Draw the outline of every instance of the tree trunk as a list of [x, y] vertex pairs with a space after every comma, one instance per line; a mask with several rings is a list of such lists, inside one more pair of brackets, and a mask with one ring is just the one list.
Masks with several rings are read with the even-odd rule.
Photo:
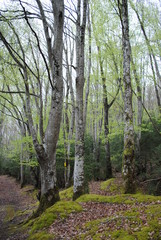
[[111, 178], [112, 176], [112, 169], [111, 162], [110, 149], [109, 136], [108, 138], [109, 132], [109, 113], [110, 105], [108, 103], [107, 91], [106, 86], [106, 79], [104, 75], [104, 71], [102, 62], [100, 54], [100, 50], [99, 46], [97, 46], [99, 57], [99, 62], [101, 74], [102, 81], [103, 93], [103, 98], [104, 116], [104, 125], [105, 143], [106, 161], [106, 178]]
[[[68, 141], [66, 145], [66, 149], [67, 153], [66, 155], [66, 159], [65, 174], [64, 172], [65, 178], [65, 186], [66, 188], [70, 186], [71, 182], [69, 181], [71, 180], [70, 177], [71, 170], [70, 163], [71, 159], [70, 158], [71, 152], [70, 154], [71, 145], [71, 141], [73, 136], [75, 117], [75, 100], [73, 87], [72, 80], [72, 67], [70, 67], [70, 65], [72, 66], [73, 65], [74, 51], [74, 43], [72, 47], [71, 41], [69, 44], [66, 40], [66, 45], [67, 49], [65, 49], [66, 62], [67, 66], [66, 73], [68, 87], [67, 85], [67, 94], [70, 89], [71, 101], [72, 107], [71, 111], [70, 124], [68, 124], [68, 131], [67, 139]], [[68, 55], [68, 51], [70, 54], [70, 63], [69, 65]], [[70, 45], [70, 49], [69, 47]], [[68, 97], [68, 94], [67, 95]]]
[[85, 133], [86, 125], [87, 113], [88, 101], [89, 91], [90, 83], [91, 67], [91, 24], [90, 15], [89, 4], [88, 6], [88, 45], [89, 43], [88, 50], [88, 66], [87, 81], [86, 91], [85, 98], [84, 113], [84, 131]]
[[82, 24], [81, 21], [81, 2], [82, 1], [78, 0], [77, 9], [77, 15], [76, 36], [76, 107], [75, 114], [76, 132], [75, 153], [74, 177], [74, 191], [73, 198], [74, 200], [86, 192], [85, 182], [84, 175], [84, 132], [83, 113], [83, 98], [84, 80], [85, 82], [84, 75], [84, 46], [85, 38], [86, 18], [87, 4], [87, 0], [83, 0], [83, 9]]
[[23, 143], [21, 143], [21, 147], [20, 158], [20, 183], [21, 189], [24, 185], [24, 172], [23, 157]]
[[[37, 150], [38, 157], [40, 165], [41, 173], [41, 192], [40, 205], [38, 211], [42, 212], [45, 209], [50, 206], [54, 203], [59, 200], [59, 195], [56, 183], [56, 149], [57, 143], [59, 136], [60, 125], [61, 121], [63, 100], [63, 88], [62, 65], [63, 39], [64, 12], [64, 1], [60, 0], [52, 1], [52, 7], [54, 18], [54, 43], [53, 47], [52, 47], [49, 35], [47, 22], [42, 8], [41, 1], [37, 0], [41, 15], [42, 19], [47, 43], [48, 51], [48, 55], [50, 66], [51, 71], [52, 89], [51, 106], [47, 128], [45, 134], [44, 142], [44, 146], [40, 145]], [[37, 142], [33, 142], [36, 149], [37, 147]]]
[[141, 85], [139, 77], [137, 73], [136, 67], [132, 57], [132, 53], [131, 55], [131, 60], [133, 68], [133, 71], [134, 75], [137, 88], [137, 124], [136, 141], [136, 146], [135, 157], [137, 161], [138, 165], [141, 165], [140, 153], [140, 149], [141, 133], [142, 116], [142, 96]]
[[56, 185], [56, 150], [54, 154], [53, 152], [53, 156], [42, 162], [42, 164], [40, 164], [41, 184], [41, 193], [40, 204], [37, 213], [38, 213], [50, 206], [60, 199], [58, 189]]
[[134, 135], [133, 120], [132, 99], [132, 89], [131, 85], [130, 66], [130, 45], [129, 34], [128, 13], [128, 5], [127, 0], [122, 0], [122, 12], [121, 16], [122, 16], [121, 20], [122, 26], [122, 33], [123, 55], [123, 70], [124, 90], [125, 90], [124, 97], [124, 119], [125, 123], [124, 130], [124, 144], [123, 163], [123, 167], [122, 172], [124, 180], [125, 189], [125, 193], [134, 193], [135, 191], [134, 170]]
[[[32, 137], [33, 143], [37, 157], [41, 170], [41, 193], [40, 204], [38, 209], [34, 216], [37, 216], [50, 206], [55, 202], [59, 200], [59, 196], [58, 191], [56, 184], [56, 148], [58, 140], [62, 113], [63, 93], [62, 59], [63, 47], [63, 37], [64, 15], [64, 0], [51, 0], [52, 11], [53, 15], [53, 23], [54, 41], [51, 40], [52, 35], [49, 29], [49, 25], [47, 21], [41, 0], [36, 0], [37, 4], [39, 8], [40, 14], [44, 29], [44, 33], [46, 40], [47, 49], [48, 55], [48, 62], [43, 52], [44, 47], [40, 48], [41, 42], [39, 39], [37, 34], [32, 27], [27, 17], [27, 14], [24, 7], [22, 2], [20, 0], [20, 4], [24, 12], [25, 19], [29, 27], [37, 42], [38, 49], [42, 58], [43, 58], [51, 88], [51, 102], [50, 111], [47, 128], [44, 132], [42, 128], [43, 126], [43, 102], [40, 103], [40, 112], [39, 110], [40, 118], [40, 136], [42, 143], [38, 139], [37, 132], [35, 126], [32, 113], [31, 104], [29, 84], [29, 80], [31, 76], [39, 80], [39, 78], [28, 66], [26, 59], [25, 51], [22, 46], [21, 41], [18, 35], [12, 27], [18, 45], [18, 49], [20, 49], [21, 61], [17, 56], [14, 49], [6, 40], [2, 33], [0, 31], [0, 37], [7, 49], [12, 58], [16, 63], [19, 67], [19, 70], [24, 81], [26, 101], [25, 100], [26, 115], [28, 119], [29, 129]], [[42, 97], [41, 86], [40, 87], [40, 101], [42, 101]]]

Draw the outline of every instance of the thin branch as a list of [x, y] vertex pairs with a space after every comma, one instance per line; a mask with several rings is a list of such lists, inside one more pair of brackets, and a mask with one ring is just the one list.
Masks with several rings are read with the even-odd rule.
[[[26, 94], [26, 92], [24, 91], [8, 91], [0, 90], [0, 93], [11, 94]], [[33, 93], [29, 93], [29, 95], [39, 98], [41, 97]]]
[[160, 178], [153, 179], [149, 179], [142, 182], [141, 183], [141, 184], [146, 183], [153, 181], [157, 181], [161, 180], [161, 176]]
[[[156, 125], [153, 120], [150, 114], [146, 108], [143, 102], [142, 101], [142, 105], [150, 120], [153, 126], [157, 133], [161, 136], [161, 133]], [[132, 91], [137, 98], [137, 95], [133, 89]]]
[[0, 104], [0, 105], [4, 107], [6, 109], [11, 113], [11, 115], [6, 113], [6, 112], [0, 109], [0, 112], [7, 116], [11, 117], [21, 122], [26, 125], [29, 125], [21, 119], [16, 117], [17, 116], [14, 116], [11, 110], [5, 105], [1, 103]]

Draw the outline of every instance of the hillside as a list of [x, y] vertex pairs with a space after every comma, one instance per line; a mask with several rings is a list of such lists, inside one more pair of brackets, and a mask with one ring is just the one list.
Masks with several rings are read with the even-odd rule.
[[[16, 220], [18, 215], [22, 217], [21, 221], [24, 220], [23, 215], [27, 216], [26, 210], [30, 216], [31, 215], [33, 208], [24, 209], [21, 213], [16, 210], [12, 219], [13, 224], [10, 224], [11, 230], [11, 237], [8, 239], [50, 240], [51, 239], [80, 239], [93, 240], [103, 239], [136, 240], [134, 239], [143, 240], [151, 239], [153, 240], [161, 239], [161, 197], [146, 195], [139, 193], [132, 195], [126, 195], [122, 194], [122, 181], [120, 177], [115, 179], [111, 179], [104, 182], [90, 182], [90, 194], [84, 195], [82, 196], [74, 202], [72, 200], [72, 187], [66, 190], [60, 191], [61, 201], [56, 203], [55, 205], [46, 210], [46, 212], [36, 219], [29, 221], [25, 224], [18, 225], [19, 221]], [[36, 208], [36, 205], [30, 204]], [[30, 197], [34, 195], [30, 193]], [[13, 237], [17, 235], [17, 239]], [[29, 197], [27, 191], [27, 198]], [[17, 201], [21, 200], [20, 197]]]

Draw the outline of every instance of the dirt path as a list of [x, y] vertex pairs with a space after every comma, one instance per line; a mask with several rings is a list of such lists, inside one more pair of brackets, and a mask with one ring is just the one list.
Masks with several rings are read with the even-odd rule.
[[17, 225], [19, 224], [31, 214], [34, 207], [34, 201], [32, 197], [31, 198], [32, 187], [28, 187], [21, 189], [19, 184], [17, 183], [15, 179], [7, 176], [0, 176], [0, 239], [3, 240], [19, 240], [23, 239], [24, 240], [27, 238], [27, 234], [21, 232], [21, 233], [16, 231]]

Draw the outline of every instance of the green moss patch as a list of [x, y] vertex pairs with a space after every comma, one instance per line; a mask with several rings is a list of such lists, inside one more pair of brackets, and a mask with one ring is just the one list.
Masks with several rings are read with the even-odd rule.
[[75, 201], [80, 202], [99, 202], [110, 203], [114, 203], [123, 204], [121, 203], [128, 204], [141, 203], [141, 202], [145, 203], [149, 203], [154, 202], [161, 201], [161, 197], [157, 197], [149, 195], [135, 194], [125, 194], [110, 196], [105, 196], [93, 194], [87, 194], [83, 195]]
[[113, 232], [114, 233], [111, 233], [110, 237], [111, 235], [112, 239], [127, 240], [135, 240], [136, 238], [126, 231], [122, 230], [117, 230]]
[[136, 194], [134, 195], [120, 195], [120, 198], [116, 197], [117, 196], [111, 197], [102, 196], [94, 195], [85, 195], [78, 199], [78, 201], [83, 201], [89, 202], [89, 201], [119, 203], [123, 200], [125, 204], [130, 202], [131, 206], [129, 204], [129, 210], [125, 211], [121, 211], [108, 218], [97, 219], [93, 221], [86, 223], [82, 233], [78, 239], [109, 239], [113, 240], [117, 239], [122, 240], [144, 240], [157, 239], [161, 239], [161, 206], [160, 197], [156, 197], [147, 195]]
[[139, 229], [138, 225], [139, 226], [141, 221], [135, 217], [125, 217], [121, 215], [116, 215], [118, 216], [112, 217], [99, 219], [86, 223], [84, 230], [85, 233], [84, 233], [80, 235], [80, 239], [106, 239], [127, 239], [132, 240], [136, 238], [134, 237], [136, 236], [132, 235], [132, 228], [134, 232], [136, 230], [134, 229]]
[[46, 233], [48, 232], [42, 231], [31, 235], [28, 239], [29, 240], [53, 240], [54, 238], [54, 236], [50, 234]]
[[6, 206], [6, 207], [5, 211], [6, 209], [6, 214], [5, 221], [10, 221], [14, 218], [15, 214], [15, 210], [13, 206], [11, 205]]
[[108, 179], [108, 180], [101, 183], [101, 190], [103, 190], [108, 191], [112, 193], [113, 192], [117, 192], [117, 194], [119, 193], [123, 193], [124, 191], [123, 185], [121, 184], [119, 184], [118, 180], [114, 178], [110, 178], [112, 179]]
[[62, 218], [66, 218], [70, 213], [74, 212], [78, 212], [82, 211], [82, 208], [78, 203], [70, 201], [59, 201], [51, 207], [46, 210], [41, 216], [33, 220], [29, 221], [26, 225], [26, 227], [31, 227], [30, 234], [32, 234], [36, 232], [37, 231], [48, 228], [58, 217]]
[[145, 226], [140, 218], [135, 216], [126, 216], [128, 217], [121, 215], [118, 216], [109, 218], [105, 218], [92, 221], [88, 222], [85, 226], [83, 230], [85, 233], [79, 235], [79, 239], [109, 239], [113, 240], [117, 239], [122, 240], [141, 240], [160, 239], [160, 228], [158, 228], [157, 224], [156, 226], [150, 225], [152, 223], [149, 223], [149, 226]]
[[59, 192], [60, 200], [72, 200], [73, 196], [73, 186], [71, 187]]
[[[59, 221], [61, 230], [65, 224], [65, 229], [68, 238], [68, 233], [72, 239], [91, 239], [96, 240], [103, 239], [116, 240], [114, 239], [123, 240], [142, 240], [161, 239], [161, 197], [158, 196], [144, 195], [140, 193], [134, 194], [123, 194], [111, 196], [107, 196], [92, 194], [84, 194], [75, 201], [70, 201], [67, 199], [72, 199], [73, 191], [73, 186], [60, 192], [60, 197], [62, 200], [56, 203], [45, 211], [41, 216], [35, 219], [31, 220], [26, 224], [27, 230], [30, 229], [29, 234], [29, 240], [54, 239], [57, 237], [55, 231], [53, 235], [47, 233], [48, 229], [56, 219], [60, 220], [61, 219], [67, 218], [70, 213], [79, 212], [83, 211], [82, 206], [85, 206], [85, 211], [88, 211], [88, 206], [90, 206], [90, 202], [103, 203], [108, 203], [109, 208], [117, 207], [116, 208], [111, 215], [104, 217], [104, 215], [97, 214], [97, 211], [91, 212], [96, 218], [91, 217], [89, 212], [89, 219], [95, 219], [87, 222], [85, 219], [83, 224], [77, 225], [76, 230], [78, 234], [72, 236], [70, 230], [72, 222], [70, 218], [65, 221]], [[117, 186], [115, 189], [115, 182], [114, 178], [104, 182], [103, 188], [108, 188], [112, 191], [117, 191]], [[78, 204], [81, 202], [89, 202], [89, 204]], [[79, 221], [83, 221], [84, 213], [79, 216], [83, 218]], [[103, 208], [104, 204], [98, 204], [100, 208]], [[99, 214], [101, 209], [98, 208]], [[115, 206], [111, 205], [115, 203]], [[69, 234], [67, 229], [69, 228]], [[72, 219], [74, 219], [72, 214]]]

